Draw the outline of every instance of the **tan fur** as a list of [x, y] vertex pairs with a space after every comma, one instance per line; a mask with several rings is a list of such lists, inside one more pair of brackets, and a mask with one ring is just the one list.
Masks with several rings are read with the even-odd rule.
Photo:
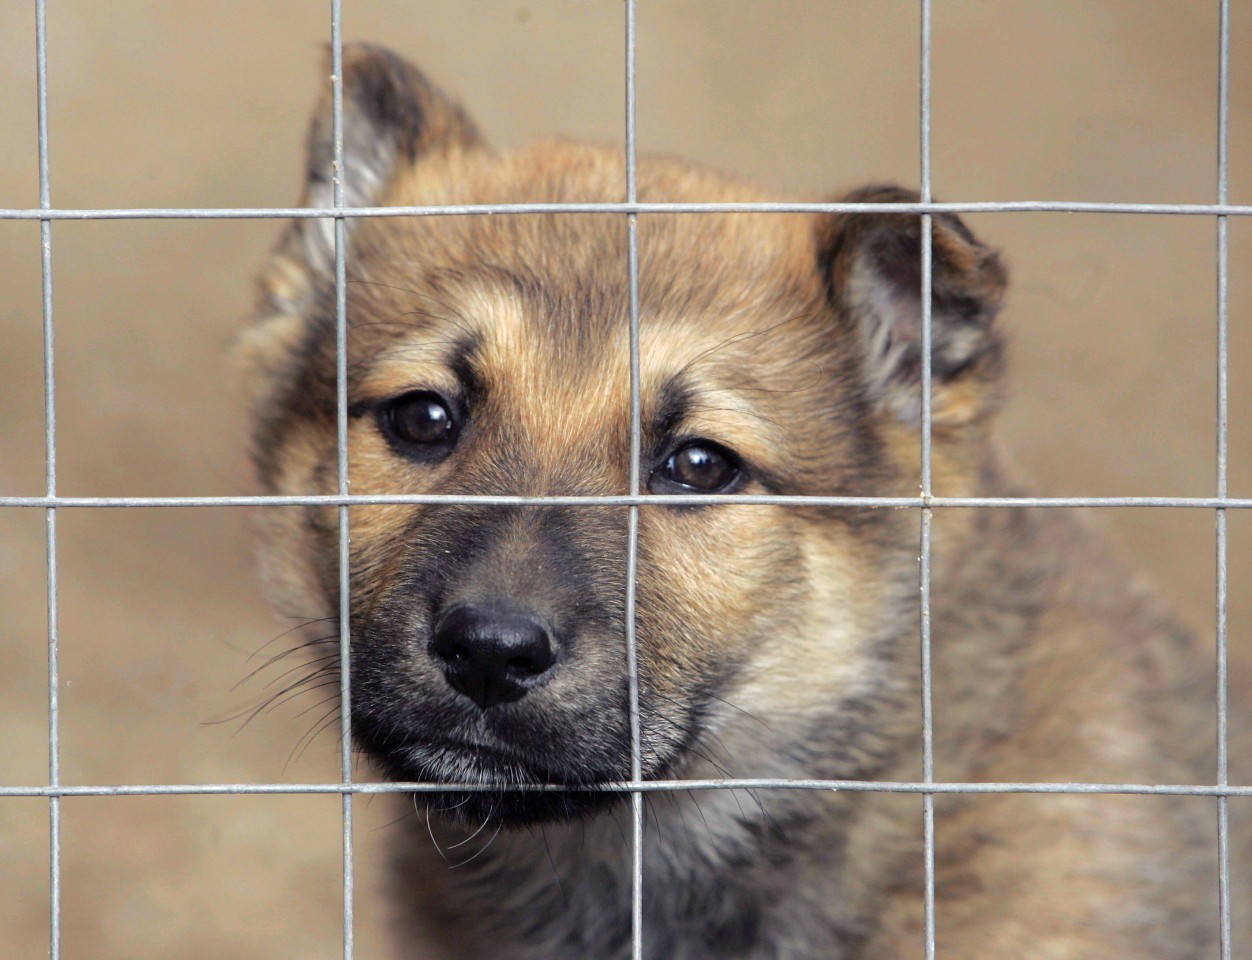
[[[640, 508], [638, 614], [645, 776], [918, 779], [920, 774], [916, 511], [727, 504]], [[373, 413], [353, 414], [349, 435], [351, 492], [603, 496], [629, 491], [630, 399], [626, 222], [619, 215], [368, 218], [351, 223], [348, 277], [350, 407], [369, 412], [413, 390], [462, 391], [455, 354], [468, 341], [480, 386], [455, 451], [440, 462], [416, 462], [397, 452]], [[669, 436], [713, 439], [751, 464], [743, 493], [916, 496], [920, 472], [913, 289], [917, 218], [900, 215], [640, 215], [640, 366], [646, 487], [658, 468], [652, 432], [676, 377], [686, 392]], [[1204, 782], [1212, 777], [1210, 692], [1188, 641], [1163, 611], [1138, 594], [1078, 520], [1056, 510], [937, 510], [933, 552], [936, 766], [942, 781]], [[647, 957], [893, 959], [921, 954], [920, 800], [912, 795], [722, 792], [653, 797], [645, 839]], [[1157, 797], [993, 795], [937, 797], [938, 956], [950, 958], [1207, 958], [1216, 932], [1211, 800]], [[538, 506], [495, 515], [439, 506], [390, 505], [352, 508], [351, 570], [354, 630], [365, 673], [413, 684], [407, 719], [448, 695], [427, 654], [422, 632], [427, 581], [446, 566], [462, 595], [522, 597], [541, 617], [564, 617], [571, 582], [582, 576], [616, 627], [597, 627], [536, 698], [561, 717], [571, 740], [607, 717], [622, 726], [625, 510], [590, 506], [576, 517]], [[401, 857], [397, 899], [402, 955], [498, 958], [623, 957], [629, 925], [629, 856], [612, 813], [495, 838], [427, 811]], [[507, 155], [488, 149], [459, 108], [395, 58], [361, 47], [350, 52], [348, 81], [362, 86], [354, 143], [384, 137], [392, 114], [432, 117], [431, 126], [399, 133], [376, 156], [412, 150], [412, 159], [361, 174], [372, 205], [618, 202], [626, 189], [621, 149], [550, 139]], [[335, 492], [334, 351], [327, 343], [325, 236], [307, 222], [291, 227], [262, 282], [264, 307], [243, 342], [256, 399], [259, 468], [268, 489], [282, 494]], [[1002, 356], [993, 320], [1006, 280], [998, 259], [952, 218], [935, 220], [934, 490], [948, 496], [1013, 495], [992, 439]], [[335, 611], [335, 510], [266, 510], [265, 571], [280, 605]], [[641, 200], [748, 201], [780, 199], [764, 189], [671, 159], [640, 158]], [[443, 724], [507, 753], [509, 735], [469, 712]], [[451, 873], [429, 841], [473, 854], [474, 867]], [[481, 542], [439, 540], [450, 523], [491, 529]], [[584, 567], [569, 571], [552, 558], [557, 547], [581, 552]], [[461, 755], [458, 777], [481, 775], [487, 761]], [[852, 199], [903, 199], [902, 191], [871, 187]], [[678, 731], [696, 715], [700, 735], [683, 747]], [[377, 701], [380, 710], [409, 695], [403, 685]], [[444, 952], [414, 945], [413, 929]], [[369, 717], [370, 691], [353, 701]]]

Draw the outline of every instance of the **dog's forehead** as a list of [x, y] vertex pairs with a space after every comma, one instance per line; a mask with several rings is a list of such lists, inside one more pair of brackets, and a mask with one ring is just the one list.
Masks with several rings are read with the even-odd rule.
[[[422, 238], [425, 250], [412, 257], [402, 254], [374, 264], [353, 284], [349, 301], [356, 340], [377, 376], [403, 377], [406, 366], [473, 364], [482, 376], [520, 391], [567, 384], [583, 398], [616, 396], [629, 387], [631, 301], [625, 242], [615, 235], [623, 225], [595, 217], [547, 217], [543, 223], [511, 222], [440, 237], [433, 232]], [[766, 242], [738, 242], [744, 226], [724, 216], [715, 224], [681, 216], [665, 216], [640, 225], [638, 307], [641, 371], [645, 386], [682, 378], [687, 386], [711, 385], [720, 379], [770, 375], [777, 367], [786, 376], [791, 358], [810, 353], [826, 320], [815, 279]]]
[[[532, 348], [565, 363], [576, 359], [583, 368], [624, 347], [630, 320], [630, 233], [625, 215], [610, 213], [519, 214], [367, 220], [358, 226], [357, 297], [380, 324], [401, 316], [417, 325], [471, 328], [475, 338], [519, 360]], [[690, 359], [716, 345], [790, 319], [820, 313], [825, 308], [811, 218], [794, 214], [640, 214], [637, 224], [639, 316], [644, 338], [672, 357]], [[579, 144], [555, 144], [522, 153], [421, 166], [396, 185], [386, 202], [398, 204], [598, 203], [620, 201], [625, 187], [620, 151]], [[639, 194], [644, 201], [735, 201], [768, 199], [755, 187], [671, 160], [645, 157], [639, 167]]]
[[[625, 214], [564, 212], [369, 220], [360, 225], [366, 248], [383, 252], [386, 268], [453, 274], [460, 272], [490, 274], [558, 302], [566, 314], [579, 313], [578, 330], [590, 330], [595, 315], [614, 321], [627, 302], [629, 230]], [[686, 310], [695, 314], [741, 314], [756, 306], [769, 310], [768, 299], [810, 299], [819, 285], [813, 217], [802, 213], [640, 213], [637, 228], [641, 305], [646, 309]], [[621, 148], [549, 139], [517, 152], [439, 155], [421, 160], [393, 183], [383, 202], [396, 205], [619, 204], [626, 196], [625, 165]], [[784, 199], [755, 185], [669, 157], [644, 156], [638, 160], [638, 196], [642, 202], [758, 202]]]
[[[375, 340], [375, 349], [354, 364], [372, 394], [388, 394], [423, 386], [472, 380], [519, 405], [533, 401], [555, 410], [566, 406], [620, 408], [629, 401], [631, 361], [629, 294], [575, 283], [550, 286], [467, 272], [457, 274], [457, 283], [438, 282], [435, 295], [414, 287], [408, 303], [394, 303], [382, 310], [358, 310], [353, 328]], [[797, 358], [811, 353], [809, 330], [811, 315], [774, 301], [647, 296], [648, 284], [640, 283], [639, 366], [642, 391], [660, 403], [665, 393], [681, 392], [687, 400], [718, 391], [744, 389], [777, 375], [791, 379]]]

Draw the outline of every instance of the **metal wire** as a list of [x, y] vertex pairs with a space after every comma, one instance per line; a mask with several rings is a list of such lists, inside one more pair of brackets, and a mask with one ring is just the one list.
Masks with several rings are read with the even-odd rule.
[[[1227, 512], [1223, 506], [1215, 509], [1216, 589], [1215, 623], [1217, 668], [1217, 785], [1226, 785], [1229, 779], [1228, 736], [1228, 647], [1227, 622], [1228, 590], [1227, 566], [1228, 550]], [[1228, 330], [1228, 222], [1225, 215], [1217, 218], [1217, 305], [1216, 494], [1221, 499], [1228, 492], [1228, 423], [1229, 401], [1228, 378], [1229, 343]], [[1229, 0], [1219, 0], [1218, 105], [1217, 132], [1217, 200], [1221, 205], [1228, 200], [1229, 58]], [[1217, 799], [1219, 882], [1219, 943], [1221, 960], [1232, 960], [1230, 876], [1229, 804], [1227, 795]]]
[[[931, 547], [933, 512], [929, 502], [933, 492], [932, 445], [932, 313], [932, 244], [933, 213], [925, 212], [920, 217], [921, 385], [920, 462], [920, 489], [924, 504], [920, 510], [919, 578], [919, 619], [923, 782], [934, 782], [933, 698], [932, 694]], [[923, 203], [932, 202], [931, 137], [931, 79], [932, 25], [930, 0], [920, 0], [919, 136], [920, 198]], [[924, 952], [926, 960], [935, 959], [935, 839], [934, 794], [926, 791], [923, 795]]]
[[[332, 115], [333, 163], [332, 179], [334, 207], [338, 214], [334, 220], [334, 269], [335, 273], [337, 482], [338, 494], [342, 497], [349, 495], [348, 407], [347, 390], [346, 223], [342, 215], [345, 197], [342, 6], [340, 0], [331, 0]], [[352, 783], [351, 707], [350, 505], [343, 502], [338, 509], [339, 636], [340, 698], [340, 775], [344, 785]], [[344, 960], [352, 960], [354, 951], [354, 921], [353, 794], [346, 790], [342, 795], [342, 953]]]
[[709, 494], [705, 495], [659, 494], [588, 496], [460, 495], [420, 494], [371, 494], [363, 495], [184, 496], [144, 497], [0, 497], [0, 507], [129, 508], [328, 506], [344, 505], [447, 504], [491, 506], [663, 506], [724, 504], [876, 509], [931, 508], [1143, 508], [1252, 509], [1252, 498], [1204, 497], [905, 497]]
[[693, 791], [782, 789], [895, 794], [953, 794], [1130, 795], [1218, 797], [1252, 797], [1252, 785], [1113, 783], [1078, 782], [1031, 782], [885, 781], [764, 778], [727, 778], [690, 780], [643, 780], [577, 785], [553, 783], [455, 783], [441, 782], [227, 783], [84, 785], [0, 785], [0, 797], [60, 797], [273, 794], [370, 794], [450, 792], [553, 792], [656, 793]]
[[[54, 502], [46, 507], [46, 578], [48, 693], [48, 786], [54, 787], [60, 784], [59, 656], [59, 630], [57, 508]], [[55, 340], [54, 332], [51, 219], [44, 215], [40, 220], [44, 379], [45, 403], [45, 487], [48, 498], [55, 498], [57, 485], [56, 464]], [[36, 32], [38, 165], [40, 209], [45, 214], [51, 209], [49, 157], [46, 5], [44, 0], [36, 0]], [[49, 794], [49, 960], [61, 960], [61, 813], [60, 796]]]
[[[638, 213], [626, 213], [627, 229], [630, 383], [630, 444], [629, 491], [632, 498], [640, 495], [641, 453], [641, 402]], [[638, 655], [636, 628], [639, 504], [631, 504], [628, 509], [627, 577], [625, 618], [631, 761], [631, 780], [637, 782], [642, 779]], [[627, 204], [637, 203], [636, 58], [636, 0], [627, 0], [625, 15], [625, 159]], [[631, 929], [632, 960], [643, 960], [644, 816], [643, 792], [636, 791], [631, 794], [632, 822]]]
[[604, 203], [541, 203], [352, 207], [160, 208], [0, 208], [0, 220], [237, 219], [307, 219], [381, 217], [522, 215], [533, 214], [607, 214], [794, 213], [1067, 213], [1212, 216], [1252, 216], [1252, 205], [1089, 202], [1065, 201], [997, 201], [933, 202], [925, 203], [781, 202], [672, 203], [668, 202]]
[[[1252, 205], [1229, 204], [1229, 0], [1220, 0], [1216, 204], [1119, 203], [1054, 201], [936, 202], [932, 198], [931, 109], [932, 14], [930, 0], [920, 0], [920, 201], [915, 203], [775, 202], [754, 203], [642, 203], [638, 201], [636, 106], [636, 1], [626, 2], [625, 202], [619, 203], [552, 203], [345, 207], [342, 0], [331, 0], [333, 206], [312, 208], [53, 208], [49, 172], [46, 2], [36, 0], [39, 179], [39, 208], [0, 208], [0, 220], [40, 221], [46, 449], [45, 495], [32, 497], [0, 497], [0, 508], [37, 508], [46, 512], [48, 655], [48, 784], [0, 786], [0, 797], [46, 797], [49, 801], [49, 957], [59, 960], [61, 937], [61, 798], [66, 797], [129, 796], [340, 794], [342, 803], [343, 957], [352, 960], [354, 947], [353, 798], [357, 795], [459, 791], [569, 791], [569, 784], [354, 783], [352, 774], [350, 626], [350, 508], [355, 505], [452, 503], [509, 506], [575, 505], [627, 508], [626, 653], [629, 680], [631, 765], [629, 781], [581, 786], [577, 790], [630, 794], [633, 817], [631, 903], [632, 958], [643, 958], [644, 794], [680, 791], [775, 789], [920, 794], [923, 802], [925, 957], [934, 960], [936, 950], [934, 797], [939, 794], [1155, 795], [1213, 797], [1217, 801], [1221, 958], [1232, 958], [1230, 884], [1229, 797], [1252, 797], [1252, 785], [1229, 784], [1228, 729], [1228, 510], [1252, 508], [1252, 499], [1228, 497], [1229, 329], [1228, 218], [1252, 215]], [[1217, 475], [1215, 497], [941, 497], [933, 494], [932, 443], [932, 220], [938, 213], [1065, 213], [1206, 216], [1217, 219]], [[638, 215], [646, 214], [759, 213], [916, 213], [921, 220], [922, 394], [919, 497], [648, 495], [641, 493], [641, 407]], [[601, 497], [394, 495], [353, 496], [350, 492], [347, 401], [346, 227], [350, 218], [522, 215], [529, 214], [624, 214], [627, 226], [630, 358], [630, 478], [628, 495]], [[337, 367], [337, 494], [333, 496], [139, 497], [64, 497], [57, 495], [55, 375], [51, 227], [53, 220], [315, 219], [334, 221]], [[1216, 518], [1217, 771], [1214, 784], [935, 782], [931, 612], [931, 545], [933, 510], [971, 508], [1103, 508], [1211, 508]], [[263, 783], [64, 785], [60, 782], [57, 511], [63, 508], [321, 506], [339, 508], [340, 783]], [[779, 506], [919, 510], [919, 623], [923, 777], [918, 781], [747, 779], [643, 780], [636, 615], [639, 506], [729, 503]]]

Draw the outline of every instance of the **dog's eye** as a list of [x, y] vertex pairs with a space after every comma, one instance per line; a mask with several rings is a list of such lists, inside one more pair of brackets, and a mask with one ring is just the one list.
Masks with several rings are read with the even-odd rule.
[[724, 492], [742, 477], [742, 467], [739, 458], [731, 451], [710, 441], [695, 441], [686, 444], [675, 450], [653, 474], [652, 483], [655, 492], [666, 493], [665, 487], [681, 488], [673, 492], [692, 491], [707, 493]]
[[446, 447], [455, 439], [457, 423], [449, 403], [437, 394], [429, 391], [415, 391], [391, 400], [380, 411], [386, 433], [402, 444], [426, 447]]

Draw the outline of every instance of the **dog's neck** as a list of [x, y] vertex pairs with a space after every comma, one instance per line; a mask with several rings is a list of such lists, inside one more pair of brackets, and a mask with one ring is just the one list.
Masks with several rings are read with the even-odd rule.
[[[825, 954], [851, 957], [865, 933], [861, 904], [871, 890], [849, 890], [843, 870], [850, 835], [857, 827], [880, 834], [879, 853], [900, 842], [885, 835], [873, 816], [874, 798], [810, 791], [654, 793], [645, 797], [643, 928], [645, 955], [683, 960], [801, 957], [804, 943], [846, 943], [846, 951]], [[448, 943], [449, 955], [519, 958], [629, 957], [632, 932], [632, 812], [629, 802], [583, 822], [493, 834], [487, 829], [467, 843], [433, 820], [428, 826], [421, 801], [399, 877], [407, 901], [429, 912], [418, 918], [424, 932]]]

